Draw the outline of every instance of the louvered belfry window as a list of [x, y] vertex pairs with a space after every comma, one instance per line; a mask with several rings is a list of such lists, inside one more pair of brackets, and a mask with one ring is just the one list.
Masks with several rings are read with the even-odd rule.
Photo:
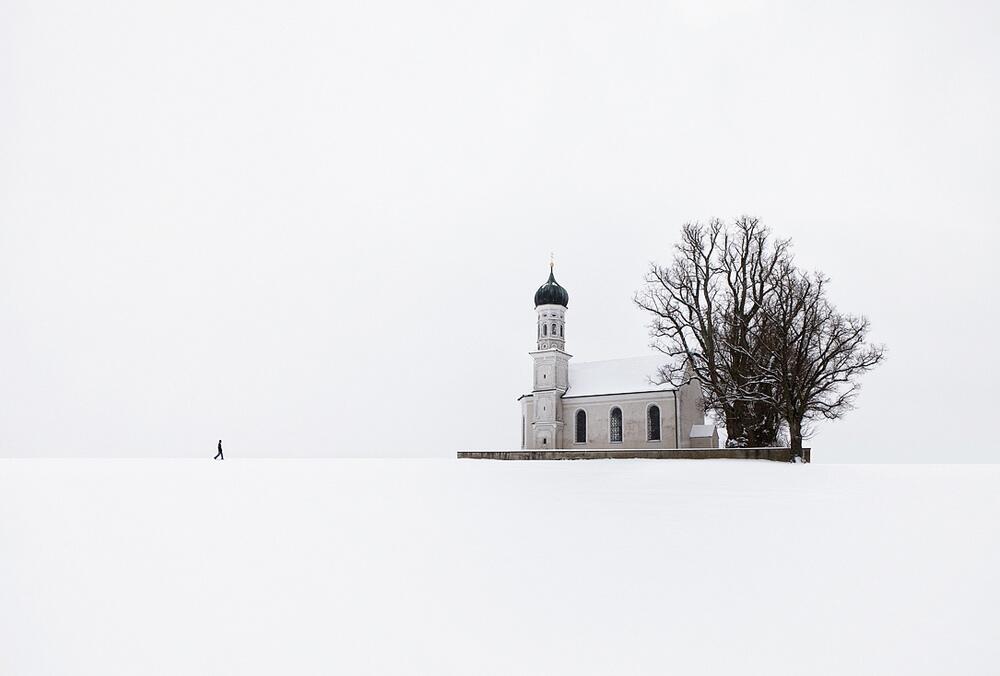
[[647, 439], [650, 441], [659, 441], [661, 437], [660, 426], [660, 410], [658, 406], [654, 405], [649, 407], [647, 415]]
[[613, 443], [618, 443], [622, 442], [622, 410], [616, 407], [611, 410], [610, 419], [610, 441]]

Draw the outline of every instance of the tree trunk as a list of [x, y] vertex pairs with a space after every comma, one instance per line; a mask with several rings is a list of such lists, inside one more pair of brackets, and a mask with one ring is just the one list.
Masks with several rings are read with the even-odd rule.
[[773, 446], [775, 442], [779, 425], [777, 411], [771, 406], [762, 402], [748, 403], [747, 412], [746, 427], [750, 447], [766, 447]]
[[725, 426], [728, 437], [727, 442], [727, 446], [732, 446], [738, 443], [748, 444], [748, 436], [745, 421], [745, 407], [739, 403], [724, 407], [725, 422]]
[[793, 450], [800, 451], [802, 447], [801, 420], [795, 419], [791, 419], [789, 422], [790, 443]]

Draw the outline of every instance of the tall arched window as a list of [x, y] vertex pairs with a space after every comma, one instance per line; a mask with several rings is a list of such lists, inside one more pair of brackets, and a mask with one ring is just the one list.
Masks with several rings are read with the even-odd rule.
[[587, 423], [586, 412], [582, 409], [577, 411], [575, 422], [575, 439], [576, 443], [585, 443], [587, 435]]
[[560, 325], [559, 332], [560, 337], [563, 337], [564, 335], [564, 327]]
[[649, 407], [647, 414], [647, 441], [659, 441], [661, 437], [660, 422], [660, 409], [656, 404]]
[[618, 443], [622, 442], [622, 412], [620, 408], [616, 407], [610, 411], [610, 443]]
[[542, 334], [543, 336], [547, 336], [547, 325], [543, 324], [542, 329]]

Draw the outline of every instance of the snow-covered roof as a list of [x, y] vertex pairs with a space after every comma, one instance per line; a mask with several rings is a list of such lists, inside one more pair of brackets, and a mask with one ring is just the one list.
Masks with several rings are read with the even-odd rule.
[[689, 437], [694, 438], [711, 438], [715, 432], [716, 428], [715, 425], [709, 424], [693, 424]]
[[641, 357], [589, 362], [570, 362], [568, 375], [569, 379], [569, 388], [564, 396], [571, 397], [661, 391], [671, 391], [675, 389], [671, 384], [656, 385], [651, 381], [657, 377], [657, 369], [672, 359], [665, 355], [656, 354]]

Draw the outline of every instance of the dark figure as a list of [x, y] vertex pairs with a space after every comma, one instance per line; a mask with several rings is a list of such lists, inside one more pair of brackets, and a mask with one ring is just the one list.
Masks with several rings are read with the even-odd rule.
[[218, 443], [218, 451], [216, 455], [213, 459], [224, 459], [221, 438]]

